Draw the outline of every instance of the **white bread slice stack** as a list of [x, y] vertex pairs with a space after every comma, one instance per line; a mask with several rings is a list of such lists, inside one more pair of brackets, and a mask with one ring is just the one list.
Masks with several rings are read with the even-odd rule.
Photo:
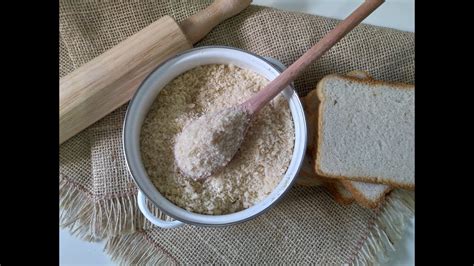
[[[354, 201], [354, 199], [361, 205], [370, 208], [375, 208], [381, 204], [386, 196], [393, 188], [387, 185], [352, 181], [345, 177], [334, 178], [322, 175], [321, 174], [315, 174], [315, 179], [322, 180], [324, 185], [333, 196], [336, 201], [342, 204], [347, 204]], [[314, 164], [316, 165], [318, 149], [318, 142], [317, 129], [319, 112], [318, 114], [320, 102], [317, 90], [312, 90], [307, 96], [303, 98], [303, 104], [306, 112], [309, 130], [308, 134], [308, 150], [312, 156]], [[353, 80], [357, 79], [370, 84], [375, 83], [381, 83], [374, 80], [364, 71], [352, 71], [347, 74], [347, 77], [349, 77]]]
[[315, 170], [319, 175], [330, 178], [382, 184], [398, 188], [414, 189], [414, 85], [384, 82], [371, 79], [363, 79], [340, 75], [328, 75], [318, 83], [316, 91], [319, 101], [318, 125]]

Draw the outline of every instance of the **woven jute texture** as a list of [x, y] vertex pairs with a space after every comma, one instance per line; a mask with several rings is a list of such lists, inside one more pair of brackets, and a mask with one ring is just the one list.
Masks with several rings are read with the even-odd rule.
[[[344, 206], [335, 203], [324, 188], [296, 186], [277, 205], [264, 215], [239, 225], [221, 228], [203, 228], [191, 226], [168, 230], [153, 227], [139, 212], [136, 201], [137, 189], [126, 168], [121, 143], [122, 126], [126, 104], [61, 145], [60, 150], [60, 187], [61, 225], [79, 237], [89, 240], [107, 239], [106, 251], [118, 262], [127, 264], [162, 263], [194, 264], [203, 263], [231, 264], [280, 263], [362, 263], [372, 261], [391, 250], [401, 236], [406, 220], [414, 214], [413, 193], [397, 190], [391, 193], [384, 204], [376, 210], [369, 210], [355, 204]], [[170, 15], [178, 22], [209, 5], [211, 1], [200, 0], [192, 1], [72, 1], [60, 0], [60, 75], [64, 76], [164, 15]], [[222, 45], [237, 47], [264, 56], [269, 56], [289, 65], [337, 24], [338, 20], [258, 6], [250, 6], [240, 14], [220, 24], [195, 46]], [[373, 78], [381, 80], [414, 83], [414, 33], [360, 24], [294, 82], [299, 96], [305, 96], [324, 75], [359, 70], [367, 71]], [[165, 218], [158, 210], [154, 209], [156, 215]]]

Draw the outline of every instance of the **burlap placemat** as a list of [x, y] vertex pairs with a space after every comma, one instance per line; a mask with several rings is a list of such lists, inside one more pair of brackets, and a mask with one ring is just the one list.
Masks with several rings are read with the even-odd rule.
[[[60, 146], [60, 187], [61, 225], [76, 235], [87, 240], [108, 239], [106, 250], [118, 262], [138, 264], [166, 262], [187, 263], [308, 263], [352, 263], [373, 261], [377, 255], [389, 251], [401, 236], [406, 219], [413, 215], [413, 193], [395, 190], [383, 206], [375, 210], [365, 209], [355, 204], [344, 206], [335, 203], [323, 188], [295, 186], [275, 208], [258, 218], [240, 225], [223, 228], [202, 228], [191, 226], [168, 230], [153, 228], [139, 212], [136, 202], [137, 189], [126, 169], [121, 144], [121, 129], [126, 106], [125, 105]], [[60, 0], [60, 75], [63, 76], [164, 15], [170, 15], [179, 21], [207, 6], [211, 1], [72, 1]], [[288, 66], [335, 25], [338, 20], [256, 6], [251, 6], [239, 15], [220, 24], [203, 40], [194, 46], [213, 45], [225, 45], [237, 47], [265, 56], [272, 56]], [[376, 79], [414, 83], [414, 34], [361, 24], [334, 47], [295, 82], [298, 94], [303, 97], [323, 75], [334, 73], [345, 73], [357, 69], [366, 71]], [[157, 215], [162, 215], [155, 209]]]

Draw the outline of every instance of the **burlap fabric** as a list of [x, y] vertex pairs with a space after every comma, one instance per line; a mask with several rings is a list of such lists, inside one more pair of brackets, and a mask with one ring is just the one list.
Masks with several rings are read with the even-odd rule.
[[[106, 250], [116, 261], [126, 263], [233, 263], [353, 263], [373, 261], [377, 254], [385, 254], [401, 236], [406, 218], [413, 216], [413, 194], [395, 190], [378, 210], [365, 209], [355, 204], [342, 206], [334, 202], [324, 188], [295, 186], [285, 198], [269, 212], [249, 222], [225, 228], [202, 228], [191, 226], [168, 230], [153, 228], [139, 212], [136, 202], [137, 189], [126, 169], [121, 144], [121, 129], [126, 106], [125, 105], [60, 146], [60, 187], [61, 225], [80, 237], [90, 240], [108, 238]], [[72, 1], [61, 0], [60, 5], [60, 75], [63, 76], [164, 15], [170, 15], [179, 21], [207, 6], [211, 1]], [[237, 47], [265, 56], [272, 56], [288, 66], [337, 24], [337, 20], [257, 6], [251, 6], [240, 14], [222, 23], [195, 46], [214, 45], [225, 45]], [[376, 79], [414, 83], [414, 34], [361, 24], [350, 33], [299, 78], [294, 82], [299, 95], [304, 96], [324, 75], [332, 73], [346, 73], [352, 70], [365, 70]]]

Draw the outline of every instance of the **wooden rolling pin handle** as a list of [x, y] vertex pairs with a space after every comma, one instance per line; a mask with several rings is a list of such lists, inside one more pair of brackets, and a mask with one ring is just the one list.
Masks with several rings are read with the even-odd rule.
[[245, 108], [252, 114], [258, 112], [264, 105], [270, 101], [285, 88], [310, 65], [317, 60], [348, 33], [364, 20], [368, 16], [384, 2], [384, 0], [367, 0], [363, 3], [345, 19], [341, 22], [303, 55], [276, 78], [269, 83], [265, 88], [245, 102], [241, 105]]
[[151, 24], [85, 64], [60, 79], [60, 104], [59, 108], [60, 122], [60, 144], [67, 140], [129, 101], [143, 79], [158, 65], [170, 57], [188, 49], [192, 48], [192, 44], [200, 40], [220, 22], [237, 14], [250, 4], [251, 0], [216, 0], [207, 8], [188, 18], [179, 25], [172, 17], [165, 16]]
[[221, 22], [239, 13], [247, 7], [248, 7], [253, 0], [215, 0], [210, 6], [205, 9], [198, 12], [180, 23], [180, 27], [190, 42], [194, 44], [200, 40], [205, 36], [216, 26]]

